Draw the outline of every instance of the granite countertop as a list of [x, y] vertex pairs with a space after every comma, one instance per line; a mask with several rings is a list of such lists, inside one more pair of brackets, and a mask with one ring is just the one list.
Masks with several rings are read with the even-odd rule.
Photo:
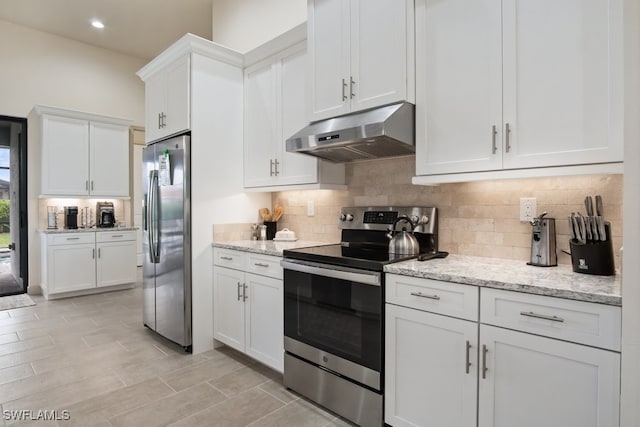
[[610, 276], [600, 276], [575, 273], [570, 265], [560, 265], [556, 267], [541, 267], [529, 266], [523, 261], [455, 255], [453, 254], [443, 259], [434, 259], [421, 262], [413, 260], [385, 265], [384, 272], [410, 276], [515, 291], [618, 306], [622, 305], [620, 275]]
[[282, 256], [284, 250], [306, 247], [323, 245], [327, 245], [329, 243], [323, 242], [298, 240], [294, 242], [288, 242], [268, 240], [267, 241], [242, 240], [238, 241], [218, 242], [211, 243], [213, 247], [236, 250], [274, 256]]
[[94, 227], [92, 228], [64, 229], [41, 229], [40, 232], [44, 234], [72, 233], [87, 232], [103, 232], [126, 231], [133, 231], [139, 228], [131, 225], [130, 227], [121, 227], [99, 228]]

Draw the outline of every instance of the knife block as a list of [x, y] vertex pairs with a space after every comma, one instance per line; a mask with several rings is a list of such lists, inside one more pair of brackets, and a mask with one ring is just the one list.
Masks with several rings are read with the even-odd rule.
[[610, 223], [605, 223], [605, 228], [607, 239], [606, 241], [592, 242], [588, 242], [584, 244], [579, 243], [575, 240], [570, 241], [570, 249], [572, 261], [573, 271], [579, 273], [598, 275], [607, 275], [605, 276], [615, 275], [615, 270], [614, 259], [610, 228]]

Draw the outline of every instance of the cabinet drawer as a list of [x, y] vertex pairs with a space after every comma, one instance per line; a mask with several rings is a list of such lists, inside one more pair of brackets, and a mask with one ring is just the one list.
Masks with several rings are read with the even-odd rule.
[[474, 321], [478, 321], [478, 288], [474, 286], [399, 275], [386, 274], [386, 302], [416, 309]]
[[71, 233], [49, 234], [47, 237], [47, 245], [63, 245], [76, 244], [95, 243], [95, 232], [73, 232]]
[[136, 231], [120, 231], [114, 230], [112, 231], [104, 231], [96, 232], [96, 242], [100, 243], [103, 242], [130, 241], [136, 241]]
[[507, 328], [617, 351], [621, 349], [621, 307], [536, 295], [482, 288], [481, 293], [481, 308], [480, 319], [481, 323]]
[[252, 273], [279, 279], [283, 279], [283, 270], [280, 265], [281, 257], [255, 254], [248, 253], [246, 260], [246, 271]]
[[226, 249], [214, 248], [214, 265], [222, 266], [230, 268], [244, 270], [245, 264], [245, 254], [244, 252]]

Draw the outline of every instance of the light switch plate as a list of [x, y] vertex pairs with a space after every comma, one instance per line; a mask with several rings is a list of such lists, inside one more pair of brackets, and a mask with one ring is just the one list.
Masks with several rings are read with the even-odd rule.
[[314, 200], [308, 200], [307, 203], [307, 216], [311, 217], [315, 215], [315, 207]]

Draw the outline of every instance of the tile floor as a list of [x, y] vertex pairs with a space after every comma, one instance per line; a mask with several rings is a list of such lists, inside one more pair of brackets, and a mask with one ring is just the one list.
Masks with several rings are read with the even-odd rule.
[[[156, 426], [349, 426], [347, 422], [303, 399], [283, 387], [281, 375], [243, 355], [226, 347], [196, 355], [187, 355], [178, 347], [159, 338], [142, 326], [142, 290], [139, 284], [135, 289], [52, 301], [35, 296], [36, 306], [0, 311], [0, 382], [1, 426]], [[12, 414], [28, 418], [20, 421], [9, 419]], [[53, 415], [59, 420], [42, 420]]]

